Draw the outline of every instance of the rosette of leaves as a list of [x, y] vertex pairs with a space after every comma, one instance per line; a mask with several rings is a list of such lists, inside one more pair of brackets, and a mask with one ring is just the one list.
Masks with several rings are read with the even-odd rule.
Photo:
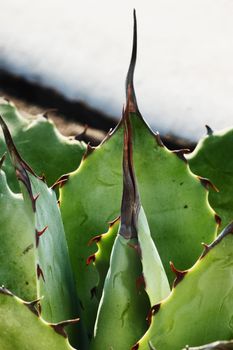
[[[181, 151], [171, 152], [161, 142], [159, 136], [151, 131], [139, 112], [134, 91], [133, 76], [136, 59], [136, 19], [134, 14], [134, 42], [131, 62], [126, 82], [126, 103], [120, 123], [97, 148], [93, 149], [89, 146], [81, 161], [76, 158], [78, 169], [47, 185], [40, 174], [46, 170], [34, 153], [35, 164], [21, 152], [18, 135], [25, 131], [18, 121], [7, 120], [7, 113], [2, 113], [1, 123], [5, 139], [4, 146], [0, 149], [2, 154], [8, 149], [8, 158], [3, 157], [0, 162], [2, 169], [0, 173], [0, 235], [1, 239], [0, 260], [0, 283], [6, 286], [0, 288], [0, 348], [4, 350], [22, 349], [81, 350], [134, 350], [138, 349], [179, 350], [186, 348], [191, 350], [232, 349], [233, 321], [233, 224], [228, 222], [226, 228], [217, 236], [219, 218], [209, 205], [207, 187], [212, 185], [209, 181], [193, 174], [190, 170]], [[21, 186], [11, 183], [13, 171]], [[54, 191], [58, 185], [61, 189], [59, 202]], [[51, 181], [60, 174], [55, 168]], [[12, 192], [12, 188], [18, 189], [19, 193]], [[108, 221], [114, 219], [108, 226]]]

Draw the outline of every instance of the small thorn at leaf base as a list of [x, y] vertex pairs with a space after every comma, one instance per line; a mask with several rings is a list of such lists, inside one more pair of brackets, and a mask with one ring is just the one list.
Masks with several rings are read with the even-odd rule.
[[213, 131], [210, 126], [206, 125], [205, 125], [207, 132], [208, 137], [209, 136], [213, 135]]
[[64, 321], [54, 324], [50, 324], [51, 327], [59, 334], [66, 338], [67, 338], [67, 334], [64, 329], [64, 327], [74, 324], [77, 324], [78, 323], [80, 319], [78, 318], [76, 319]]
[[185, 270], [183, 271], [176, 269], [173, 263], [174, 262], [170, 262], [170, 266], [172, 271], [176, 275], [176, 279], [174, 280], [173, 287], [174, 288], [181, 282], [187, 273], [189, 271]]

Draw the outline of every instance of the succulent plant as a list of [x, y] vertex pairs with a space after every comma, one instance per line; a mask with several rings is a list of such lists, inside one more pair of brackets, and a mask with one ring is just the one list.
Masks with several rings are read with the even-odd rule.
[[[186, 161], [184, 154], [188, 150], [170, 151], [163, 145], [158, 133], [153, 133], [140, 114], [136, 99], [133, 82], [137, 45], [136, 17], [134, 12], [134, 38], [132, 56], [126, 82], [126, 103], [119, 125], [95, 148], [80, 142], [63, 138], [49, 121], [40, 117], [32, 122], [22, 118], [12, 104], [5, 102], [0, 105], [0, 123], [4, 132], [0, 137], [0, 151], [3, 156], [0, 162], [0, 235], [1, 239], [0, 258], [0, 329], [0, 349], [81, 350], [133, 350], [232, 349], [233, 329], [233, 234], [230, 168], [220, 173], [222, 152], [232, 144], [229, 136], [232, 131], [220, 137], [209, 135]], [[202, 159], [217, 157], [217, 171], [213, 166], [208, 170], [210, 162]], [[209, 192], [209, 188], [215, 188], [207, 177], [217, 185], [220, 193]], [[220, 225], [219, 212], [223, 217], [223, 231], [219, 235]], [[44, 137], [49, 142], [43, 145]], [[190, 172], [189, 163], [195, 174]], [[218, 143], [221, 138], [220, 153]]]

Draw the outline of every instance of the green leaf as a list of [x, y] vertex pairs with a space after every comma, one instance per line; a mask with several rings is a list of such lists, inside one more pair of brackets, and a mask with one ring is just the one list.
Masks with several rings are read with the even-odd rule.
[[[73, 170], [78, 166], [85, 151], [86, 147], [84, 143], [62, 136], [56, 128], [53, 123], [42, 116], [38, 116], [37, 118], [26, 119], [19, 113], [13, 104], [0, 100], [0, 114], [8, 125], [18, 150], [22, 156], [32, 167], [37, 174], [41, 175], [45, 175], [47, 183], [51, 185], [62, 175]], [[9, 158], [7, 158], [3, 165], [3, 169], [6, 174], [8, 183], [11, 189], [16, 192], [19, 192], [19, 187]], [[2, 133], [0, 131], [0, 151], [2, 155], [6, 149], [6, 147]]]
[[[75, 287], [63, 225], [55, 191], [47, 186], [47, 184], [33, 172], [33, 171], [21, 157], [14, 144], [8, 129], [1, 116], [0, 121], [11, 158], [14, 165], [17, 177], [20, 182], [28, 214], [31, 218], [33, 225], [33, 230], [31, 234], [35, 241], [35, 261], [37, 280], [37, 297], [40, 298], [40, 309], [41, 315], [46, 321], [55, 323], [69, 319], [77, 318], [80, 314], [79, 305]], [[82, 339], [84, 343], [79, 345], [85, 349], [87, 339], [83, 331], [81, 323], [70, 333], [72, 337], [72, 342], [76, 343], [77, 337]]]
[[148, 350], [149, 345], [158, 350], [180, 350], [188, 344], [191, 347], [198, 346], [222, 339], [223, 340], [230, 340], [233, 336], [233, 280], [232, 276], [233, 270], [233, 224], [230, 224], [222, 233], [210, 246], [206, 246], [205, 251], [193, 267], [187, 271], [176, 271], [177, 277], [174, 283], [174, 287], [170, 295], [166, 300], [152, 308], [152, 322], [150, 328], [144, 336], [133, 349]]
[[[62, 327], [54, 327], [44, 321], [39, 317], [33, 304], [27, 303], [12, 294], [7, 290], [3, 288], [0, 288], [0, 346], [1, 350], [14, 350], [18, 349], [23, 350], [38, 350], [38, 346], [40, 350], [75, 350], [69, 343], [65, 337], [58, 333], [59, 330], [62, 331]], [[54, 330], [57, 329], [57, 332]]]
[[0, 239], [1, 243], [0, 256], [0, 284], [11, 290], [25, 300], [31, 300], [35, 299], [37, 295], [36, 288], [36, 276], [34, 248], [34, 228], [33, 221], [26, 211], [25, 205], [21, 194], [14, 194], [8, 186], [4, 172], [0, 170]]
[[[216, 235], [217, 229], [215, 214], [208, 204], [208, 192], [202, 185], [200, 179], [192, 174], [181, 152], [172, 152], [162, 145], [158, 134], [154, 134], [142, 118], [138, 109], [132, 82], [136, 55], [136, 32], [135, 32], [132, 58], [127, 80], [127, 96], [131, 90], [129, 116], [133, 131], [133, 146], [135, 170], [142, 204], [146, 214], [153, 239], [157, 248], [170, 282], [173, 278], [169, 264], [170, 259], [180, 268], [188, 268], [195, 262], [201, 252], [200, 242], [204, 241], [210, 243]], [[86, 259], [94, 253], [94, 248], [87, 245], [95, 232], [105, 232], [107, 228], [107, 223], [119, 215], [122, 190], [122, 169], [123, 123], [122, 119], [117, 128], [96, 148], [89, 147], [78, 169], [71, 174], [67, 182], [61, 189], [61, 209], [72, 265], [79, 291], [79, 296], [84, 307], [85, 319], [91, 330], [94, 322], [94, 308], [97, 308], [98, 302], [91, 292], [98, 282], [98, 274], [93, 266], [86, 267]]]
[[94, 335], [90, 348], [91, 350], [108, 349], [120, 350], [129, 349], [139, 337], [143, 335], [147, 328], [146, 318], [149, 308], [149, 303], [145, 292], [136, 287], [136, 282], [142, 272], [139, 254], [132, 246], [138, 243], [136, 239], [126, 239], [119, 234], [116, 238], [112, 251], [109, 270], [105, 280], [104, 291], [100, 302], [95, 326]]
[[211, 180], [214, 185], [218, 188], [219, 192], [211, 190], [209, 196], [209, 202], [214, 209], [220, 216], [222, 220], [222, 227], [223, 227], [233, 220], [233, 176], [233, 129], [226, 129], [218, 132], [211, 132], [205, 137], [201, 139], [193, 153], [188, 156], [188, 160], [192, 171]]

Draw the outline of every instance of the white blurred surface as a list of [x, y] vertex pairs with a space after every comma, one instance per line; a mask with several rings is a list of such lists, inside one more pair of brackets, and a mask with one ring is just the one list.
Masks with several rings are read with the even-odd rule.
[[215, 129], [231, 126], [233, 118], [233, 0], [184, 0], [112, 1], [42, 0], [38, 1], [26, 0], [0, 0], [0, 68], [5, 67], [14, 72], [46, 86], [55, 88], [69, 98], [86, 102], [92, 106], [119, 119], [124, 101], [124, 83], [131, 53], [132, 33], [132, 10], [136, 7], [138, 22], [138, 57], [135, 75], [135, 85], [139, 108], [153, 129], [157, 129], [162, 133], [170, 133], [196, 140], [205, 132], [204, 125], [208, 124]]

